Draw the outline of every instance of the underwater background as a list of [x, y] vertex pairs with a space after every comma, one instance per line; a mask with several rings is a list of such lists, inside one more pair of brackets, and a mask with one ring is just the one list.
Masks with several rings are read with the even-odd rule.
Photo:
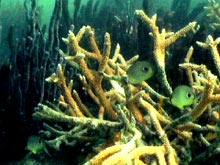
[[[219, 164], [220, 144], [219, 139], [220, 111], [218, 95], [219, 91], [220, 63], [218, 56], [219, 52], [220, 20], [220, 0], [215, 0], [0, 0], [0, 164], [108, 164], [110, 156], [114, 158], [113, 164], [118, 164], [119, 160], [112, 154], [120, 152], [120, 148], [107, 156], [97, 155], [112, 146], [128, 144], [136, 136], [135, 131], [142, 135], [135, 142], [136, 148], [128, 149], [131, 154], [142, 146], [164, 146], [157, 149], [165, 152], [163, 159], [156, 153], [144, 153], [137, 160], [144, 164], [172, 164], [166, 154], [174, 150], [173, 161], [177, 164]], [[171, 145], [171, 150], [167, 149], [160, 131], [153, 117], [147, 109], [156, 109], [160, 124]], [[214, 75], [213, 90], [217, 96], [210, 99], [204, 99], [207, 93], [210, 72]], [[193, 46], [193, 55], [188, 62], [186, 57]], [[141, 164], [131, 158], [125, 164]], [[140, 10], [150, 17], [148, 21], [142, 14]], [[140, 98], [150, 104], [146, 108]], [[199, 65], [207, 67], [207, 72], [200, 68]], [[185, 95], [194, 97], [190, 100], [186, 99]], [[180, 67], [182, 63], [191, 64]], [[139, 110], [134, 112], [128, 108]], [[165, 41], [157, 42], [158, 38]], [[189, 23], [197, 22], [195, 26]], [[188, 128], [182, 128], [185, 123]], [[184, 120], [180, 116], [187, 116]], [[96, 159], [95, 155], [102, 157]], [[149, 67], [152, 71], [149, 75]], [[194, 111], [201, 115], [195, 115]], [[157, 13], [157, 17], [152, 16]], [[160, 57], [157, 53], [162, 53]]]

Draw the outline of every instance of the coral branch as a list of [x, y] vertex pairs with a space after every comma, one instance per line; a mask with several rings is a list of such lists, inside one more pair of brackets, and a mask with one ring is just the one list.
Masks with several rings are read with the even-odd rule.
[[167, 77], [165, 71], [165, 50], [169, 45], [173, 43], [178, 39], [183, 36], [186, 35], [187, 32], [194, 29], [196, 25], [196, 22], [189, 23], [189, 24], [174, 34], [169, 32], [168, 34], [164, 28], [160, 34], [159, 29], [156, 24], [156, 15], [155, 15], [151, 18], [141, 10], [136, 10], [136, 14], [142, 19], [144, 23], [146, 23], [150, 26], [152, 33], [153, 38], [154, 36], [154, 59], [157, 65], [158, 71], [160, 76], [161, 82], [168, 95], [171, 95], [172, 91], [172, 89], [167, 79]]
[[106, 129], [105, 127], [112, 128], [110, 127], [115, 128], [117, 129], [121, 127], [121, 123], [117, 122], [113, 122], [105, 120], [101, 120], [94, 118], [77, 117], [73, 117], [66, 115], [65, 114], [61, 112], [57, 112], [57, 111], [45, 105], [41, 104], [39, 104], [37, 110], [33, 115], [34, 118], [38, 120], [45, 120], [53, 122], [61, 122], [68, 123], [72, 125], [82, 125], [92, 127], [94, 129], [98, 127]]
[[201, 47], [205, 49], [207, 49], [211, 50], [211, 54], [216, 68], [218, 72], [218, 76], [220, 77], [220, 58], [219, 53], [217, 47], [219, 45], [220, 41], [220, 37], [214, 40], [212, 36], [210, 34], [207, 38], [205, 43], [197, 41], [196, 43]]

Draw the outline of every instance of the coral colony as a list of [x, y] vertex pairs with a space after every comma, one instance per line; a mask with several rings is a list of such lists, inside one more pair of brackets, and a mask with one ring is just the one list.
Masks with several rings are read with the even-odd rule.
[[[90, 25], [70, 29], [67, 38], [58, 37], [59, 28], [60, 12], [66, 9], [61, 7], [61, 1], [57, 0], [49, 30], [48, 42], [42, 39], [41, 33], [33, 33], [34, 37], [25, 39], [32, 47], [24, 51], [30, 54], [35, 50], [44, 51], [42, 60], [37, 60], [39, 56], [32, 63], [39, 67], [38, 71], [46, 71], [42, 72], [31, 71], [34, 73], [27, 72], [30, 76], [28, 80], [35, 80], [35, 88], [40, 89], [39, 102], [32, 116], [34, 120], [43, 123], [39, 135], [43, 143], [34, 150], [30, 147], [37, 156], [39, 150], [52, 157], [61, 152], [78, 150], [79, 154], [74, 158], [78, 164], [93, 165], [106, 165], [133, 164], [137, 165], [148, 164], [170, 165], [185, 164], [200, 164], [220, 153], [220, 88], [219, 81], [220, 73], [219, 38], [208, 34], [206, 40], [195, 40], [188, 45], [184, 61], [180, 62], [174, 70], [181, 70], [185, 75], [184, 84], [177, 84], [181, 75], [175, 75], [175, 80], [172, 79], [171, 74], [167, 72], [169, 62], [168, 58], [177, 57], [167, 54], [174, 49], [173, 45], [178, 44], [182, 40], [188, 41], [185, 37], [195, 35], [199, 30], [199, 24], [195, 22], [189, 22], [177, 30], [165, 29], [159, 25], [161, 18], [156, 14], [152, 16], [144, 10], [135, 10], [134, 17], [146, 29], [146, 37], [150, 36], [153, 42], [152, 52], [146, 54], [150, 60], [145, 62], [136, 53], [129, 59], [122, 53], [122, 48], [126, 41], [113, 45], [113, 38], [111, 33], [106, 32], [101, 40], [98, 36], [98, 30]], [[195, 53], [194, 46], [201, 50], [205, 50], [211, 55], [213, 64], [212, 69], [203, 63], [196, 63], [195, 59], [204, 55]], [[212, 18], [214, 10], [220, 10], [218, 3], [213, 0], [206, 6], [206, 11]], [[212, 29], [218, 27], [219, 13], [210, 25]], [[45, 64], [54, 61], [49, 67]], [[51, 84], [50, 88], [46, 88], [47, 84]], [[131, 30], [128, 34], [133, 37]], [[76, 8], [79, 1], [75, 1]], [[75, 12], [74, 19], [78, 16]], [[117, 17], [117, 21], [123, 21]], [[44, 81], [38, 84], [38, 80]], [[46, 99], [46, 97], [55, 99]]]
[[[190, 47], [184, 62], [178, 65], [186, 71], [191, 86], [199, 96], [192, 106], [187, 109], [181, 116], [175, 118], [171, 118], [166, 108], [160, 103], [161, 99], [169, 105], [169, 97], [173, 91], [166, 74], [165, 67], [166, 49], [178, 39], [188, 34], [189, 31], [196, 31], [197, 26], [197, 22], [192, 22], [176, 32], [168, 32], [164, 29], [160, 30], [156, 23], [157, 15], [150, 17], [141, 10], [136, 10], [135, 14], [140, 18], [143, 23], [148, 25], [151, 30], [150, 34], [154, 40], [153, 58], [156, 64], [156, 68], [158, 75], [159, 84], [163, 87], [164, 95], [157, 92], [145, 81], [138, 84], [132, 84], [127, 79], [127, 71], [130, 66], [138, 60], [138, 55], [126, 61], [120, 51], [119, 43], [114, 50], [112, 50], [110, 33], [106, 33], [104, 37], [103, 49], [101, 51], [97, 44], [95, 36], [95, 31], [89, 26], [83, 26], [76, 34], [69, 30], [68, 38], [62, 38], [68, 47], [68, 52], [59, 51], [61, 56], [67, 61], [75, 64], [81, 71], [79, 75], [84, 90], [92, 100], [96, 103], [98, 108], [92, 110], [79, 95], [77, 91], [73, 89], [73, 84], [74, 80], [69, 80], [65, 75], [65, 66], [61, 63], [58, 64], [56, 72], [46, 79], [47, 82], [55, 83], [61, 90], [59, 105], [55, 107], [44, 104], [39, 104], [37, 111], [32, 115], [35, 119], [59, 123], [64, 123], [68, 126], [68, 130], [63, 131], [44, 123], [45, 132], [50, 132], [45, 143], [52, 148], [59, 150], [61, 143], [72, 146], [82, 143], [93, 146], [93, 154], [89, 154], [86, 158], [84, 164], [88, 165], [93, 164], [150, 164], [154, 162], [161, 165], [167, 164], [172, 165], [178, 164], [187, 159], [191, 160], [192, 145], [199, 143], [207, 146], [208, 150], [198, 154], [194, 161], [207, 157], [208, 151], [210, 155], [219, 152], [219, 126], [215, 123], [219, 123], [219, 108], [220, 96], [219, 92], [220, 60], [217, 48], [220, 38], [214, 39], [210, 35], [205, 42], [199, 41], [196, 43], [203, 49], [207, 49], [211, 52], [218, 75], [214, 75], [204, 64], [200, 65], [190, 62], [193, 53], [193, 47]], [[91, 49], [88, 50], [80, 45], [81, 40], [87, 35]], [[199, 119], [204, 114], [208, 115], [208, 119], [205, 124], [201, 124]], [[91, 68], [89, 65], [91, 59], [99, 64], [97, 68]], [[97, 144], [97, 139], [106, 139], [101, 144]], [[110, 84], [111, 88], [106, 88], [103, 84], [107, 82]]]

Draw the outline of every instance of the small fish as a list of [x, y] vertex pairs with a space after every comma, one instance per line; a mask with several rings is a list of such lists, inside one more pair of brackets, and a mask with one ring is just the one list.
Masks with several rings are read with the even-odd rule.
[[195, 94], [192, 88], [188, 86], [184, 85], [179, 85], [181, 86], [177, 86], [174, 90], [171, 96], [170, 100], [172, 105], [173, 105], [181, 110], [183, 110], [185, 106], [189, 106], [192, 105], [195, 101]]
[[33, 154], [35, 154], [35, 155], [42, 151], [43, 151], [44, 147], [45, 147], [43, 142], [41, 140], [39, 136], [33, 135], [29, 137], [28, 140], [26, 148], [28, 150]]
[[130, 66], [127, 71], [128, 81], [133, 84], [138, 84], [142, 82], [143, 81], [147, 80], [152, 77], [154, 73], [154, 69], [152, 64], [146, 61], [140, 61], [138, 62], [137, 62]]

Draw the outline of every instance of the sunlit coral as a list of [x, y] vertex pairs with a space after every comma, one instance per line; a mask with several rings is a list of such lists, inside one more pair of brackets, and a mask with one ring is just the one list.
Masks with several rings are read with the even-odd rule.
[[[104, 37], [103, 49], [101, 49], [96, 42], [94, 30], [89, 26], [83, 26], [77, 34], [70, 30], [68, 37], [62, 40], [68, 45], [68, 52], [59, 51], [61, 56], [68, 62], [81, 71], [79, 76], [85, 93], [98, 106], [95, 110], [88, 106], [82, 95], [72, 88], [74, 81], [68, 79], [65, 75], [65, 63], [60, 63], [57, 68], [57, 72], [53, 74], [46, 80], [59, 86], [62, 91], [58, 106], [40, 104], [33, 115], [35, 119], [67, 124], [69, 129], [64, 131], [46, 124], [43, 126], [54, 136], [48, 136], [46, 142], [52, 148], [59, 150], [61, 143], [71, 146], [75, 146], [79, 143], [94, 144], [96, 140], [103, 138], [107, 140], [98, 147], [99, 154], [94, 151], [94, 153], [85, 158], [84, 164], [150, 164], [154, 161], [161, 165], [167, 164], [172, 165], [183, 163], [184, 158], [192, 159], [191, 153], [185, 150], [190, 149], [190, 144], [205, 143], [212, 148], [219, 135], [219, 128], [214, 126], [218, 119], [220, 98], [219, 91], [219, 79], [204, 65], [195, 64], [190, 62], [193, 52], [192, 46], [188, 52], [184, 63], [178, 66], [186, 70], [190, 83], [199, 95], [198, 99], [188, 111], [184, 112], [180, 117], [172, 118], [167, 107], [171, 106], [169, 102], [169, 98], [159, 93], [150, 86], [146, 81], [139, 84], [130, 84], [127, 80], [126, 72], [130, 65], [138, 60], [138, 55], [126, 61], [120, 53], [120, 47], [118, 44], [113, 52], [112, 48], [110, 34], [106, 33]], [[171, 44], [181, 37], [188, 34], [187, 32], [196, 28], [196, 22], [190, 23], [175, 33], [169, 33], [164, 29], [160, 32], [156, 24], [156, 15], [151, 18], [139, 9], [136, 13], [141, 20], [150, 26], [152, 32], [151, 34], [154, 40], [154, 50], [153, 54], [163, 89], [169, 97], [172, 93], [172, 88], [167, 79], [165, 68], [165, 49]], [[215, 48], [218, 43], [218, 38], [215, 42], [210, 35], [206, 43], [197, 42], [201, 47], [210, 49], [217, 67], [219, 55]], [[215, 122], [210, 115], [206, 125], [202, 125], [198, 119], [208, 111], [215, 115]], [[90, 46], [90, 50], [85, 49], [82, 44], [83, 38], [87, 38]], [[159, 103], [162, 99], [168, 106], [164, 106]], [[205, 151], [193, 160], [194, 161], [204, 155]], [[90, 65], [91, 61], [95, 61], [96, 67]], [[110, 138], [119, 133], [118, 139]], [[106, 80], [109, 84], [108, 88], [103, 84]]]

